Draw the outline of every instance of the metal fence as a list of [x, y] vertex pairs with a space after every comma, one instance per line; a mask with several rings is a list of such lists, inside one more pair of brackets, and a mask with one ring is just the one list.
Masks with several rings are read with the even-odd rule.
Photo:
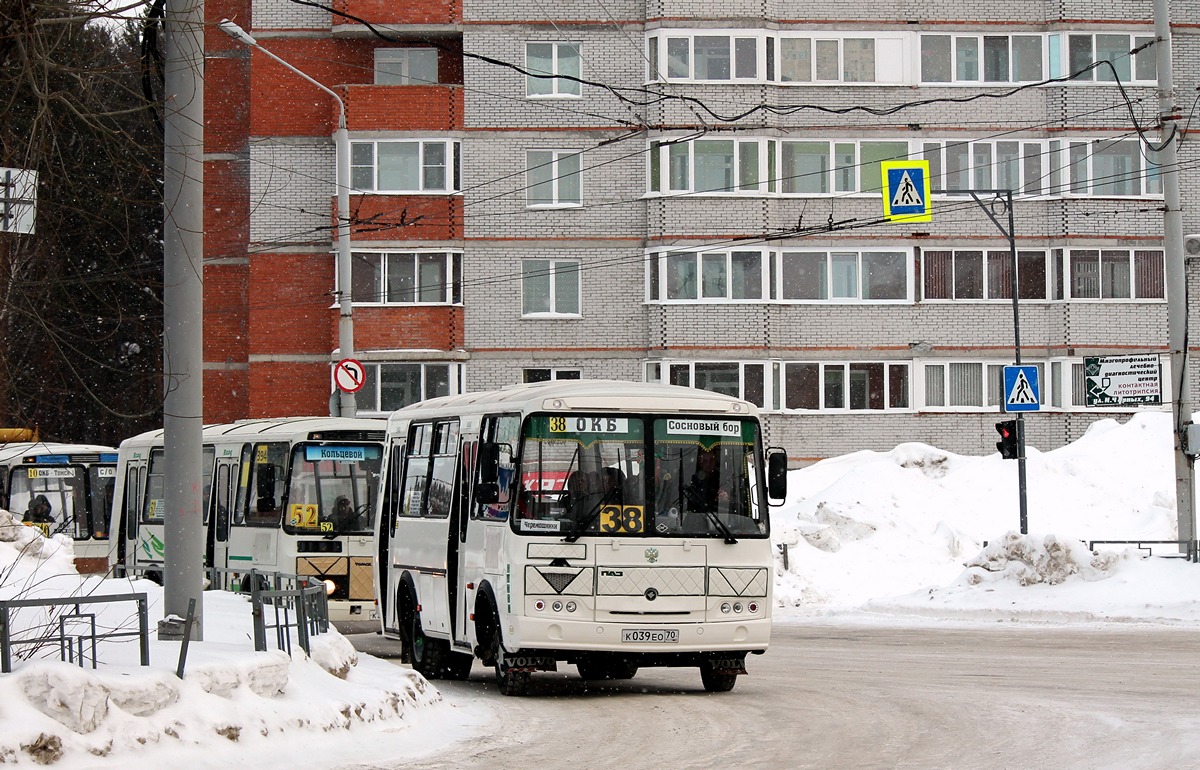
[[[92, 669], [97, 667], [96, 645], [101, 641], [137, 637], [140, 645], [140, 665], [149, 666], [147, 594], [143, 593], [44, 599], [16, 599], [0, 601], [0, 672], [11, 673], [13, 647], [25, 646], [40, 647], [57, 643], [62, 661], [75, 662], [82, 668], [90, 650]], [[84, 606], [112, 604], [132, 601], [137, 607], [138, 629], [101, 630], [97, 628], [95, 612], [83, 612]], [[47, 623], [37, 625], [22, 634], [14, 634], [12, 623], [15, 610], [33, 607], [53, 608], [48, 612]]]
[[269, 633], [274, 639], [276, 648], [291, 654], [293, 640], [291, 630], [295, 630], [296, 642], [306, 654], [311, 654], [310, 637], [329, 631], [327, 592], [324, 583], [313, 577], [277, 572], [232, 570], [227, 568], [210, 568], [210, 585], [229, 586], [228, 590], [244, 593], [250, 597], [256, 651], [266, 651]]

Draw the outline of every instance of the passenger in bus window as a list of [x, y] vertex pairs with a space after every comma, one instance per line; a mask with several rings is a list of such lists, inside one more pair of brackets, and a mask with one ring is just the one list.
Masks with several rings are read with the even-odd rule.
[[602, 502], [606, 504], [611, 503], [622, 503], [625, 496], [625, 475], [619, 468], [605, 467], [601, 477], [602, 481], [601, 492]]
[[566, 487], [566, 491], [561, 499], [561, 504], [571, 518], [578, 520], [587, 517], [598, 503], [600, 492], [593, 474], [582, 470], [576, 470], [569, 475]]
[[55, 520], [52, 514], [51, 504], [44, 494], [37, 494], [30, 502], [23, 516], [22, 522], [33, 523], [53, 523]]

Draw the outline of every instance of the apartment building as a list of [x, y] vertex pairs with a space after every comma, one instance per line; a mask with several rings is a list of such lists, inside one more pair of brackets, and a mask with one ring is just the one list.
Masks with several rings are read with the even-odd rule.
[[[881, 5], [780, 0], [208, 0], [210, 21], [233, 18], [257, 43], [339, 94], [343, 104], [214, 25], [206, 34], [205, 419], [327, 412], [338, 356], [336, 148], [331, 137], [344, 108], [349, 137], [354, 356], [365, 365], [359, 415], [377, 415], [429, 396], [553, 378], [665, 381], [741, 395], [766, 409], [770, 441], [800, 461], [919, 440], [959, 453], [994, 452], [994, 427], [1004, 400], [1003, 367], [1016, 359], [1013, 290], [1018, 314], [1021, 363], [1038, 367], [1041, 409], [1025, 421], [1029, 444], [1050, 450], [1082, 435], [1098, 419], [1127, 417], [1135, 408], [1170, 410], [1162, 171], [1151, 148], [1160, 139], [1152, 7], [1146, 0]], [[1087, 406], [1084, 362], [1087, 357], [1144, 353], [1161, 357], [1164, 406]], [[880, 163], [900, 158], [929, 161], [933, 220], [884, 222]], [[1192, 136], [1200, 53], [1200, 6], [1173, 2], [1173, 69], [1185, 138]], [[1196, 149], [1179, 143], [1186, 232], [1200, 232], [1200, 217], [1186, 208], [1197, 189]]]

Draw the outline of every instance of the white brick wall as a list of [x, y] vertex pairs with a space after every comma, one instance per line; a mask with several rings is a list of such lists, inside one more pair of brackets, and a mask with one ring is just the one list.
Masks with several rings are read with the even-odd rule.
[[251, 216], [250, 239], [253, 250], [254, 244], [315, 243], [331, 243], [332, 201], [335, 194], [334, 148], [328, 139], [296, 140], [283, 141], [259, 139], [252, 142], [250, 150], [250, 200]]

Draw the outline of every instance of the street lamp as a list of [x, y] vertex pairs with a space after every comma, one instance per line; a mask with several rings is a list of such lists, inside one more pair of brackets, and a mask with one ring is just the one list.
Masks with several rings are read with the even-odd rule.
[[[223, 19], [219, 24], [220, 28], [233, 39], [257, 49], [280, 64], [333, 97], [339, 108], [338, 127], [334, 133], [337, 199], [337, 266], [339, 306], [339, 338], [340, 358], [354, 358], [353, 322], [351, 296], [351, 262], [349, 216], [350, 162], [350, 148], [344, 101], [338, 94], [259, 44], [256, 39], [231, 20]], [[337, 414], [343, 417], [355, 417], [357, 409], [355, 394], [340, 390]]]

